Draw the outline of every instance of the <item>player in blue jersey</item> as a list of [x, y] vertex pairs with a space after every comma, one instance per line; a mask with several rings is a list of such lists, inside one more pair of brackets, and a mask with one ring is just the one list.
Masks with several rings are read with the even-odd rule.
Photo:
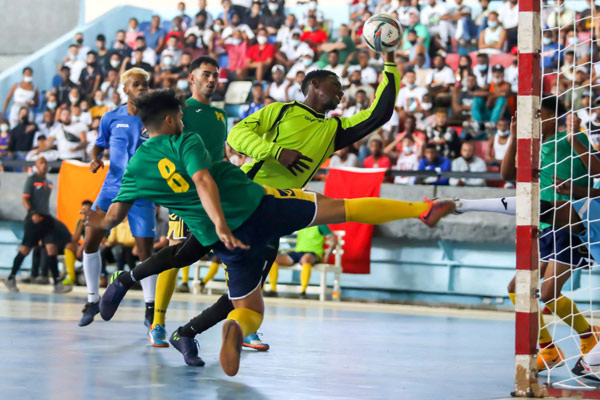
[[[101, 156], [106, 148], [110, 151], [110, 166], [101, 190], [92, 208], [94, 211], [106, 212], [121, 187], [121, 180], [128, 162], [138, 148], [148, 137], [140, 119], [135, 113], [134, 100], [148, 90], [149, 74], [140, 68], [132, 68], [123, 73], [120, 80], [128, 97], [127, 104], [107, 113], [102, 117], [96, 142], [92, 152], [91, 172], [95, 173], [104, 166]], [[107, 232], [87, 226], [85, 234], [83, 261], [88, 297], [79, 326], [88, 326], [99, 311], [99, 281], [102, 263], [99, 246]], [[142, 261], [151, 255], [153, 244], [155, 220], [154, 204], [145, 200], [136, 200], [128, 214], [129, 225], [136, 242], [139, 257]], [[141, 280], [146, 308], [144, 323], [149, 327], [153, 321], [156, 280], [157, 275]]]

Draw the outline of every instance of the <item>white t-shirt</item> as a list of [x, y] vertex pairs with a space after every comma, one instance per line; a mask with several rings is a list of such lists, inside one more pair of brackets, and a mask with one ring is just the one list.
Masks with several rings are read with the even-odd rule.
[[405, 85], [398, 93], [396, 101], [396, 106], [408, 112], [415, 112], [420, 106], [423, 100], [423, 96], [427, 94], [428, 92], [426, 88], [418, 86], [412, 89]]
[[287, 102], [286, 91], [290, 81], [284, 80], [281, 85], [277, 85], [276, 82], [272, 82], [268, 88], [270, 98], [271, 96], [275, 101], [282, 102]]
[[454, 73], [448, 66], [444, 66], [443, 70], [433, 69], [428, 73], [427, 79], [427, 84], [433, 86], [446, 85], [450, 85], [456, 83]]
[[157, 57], [156, 53], [153, 48], [147, 47], [146, 48], [143, 53], [142, 60], [144, 62], [149, 64], [150, 66], [154, 67], [156, 63], [157, 59]]
[[330, 161], [329, 168], [352, 167], [359, 167], [359, 163], [358, 158], [354, 153], [348, 153], [345, 161], [341, 161], [343, 160], [336, 154], [333, 155]]
[[70, 79], [73, 83], [78, 84], [79, 84], [79, 80], [81, 73], [81, 71], [85, 68], [87, 64], [83, 61], [78, 59], [76, 60], [70, 60], [65, 62], [64, 65], [70, 68]]
[[196, 25], [187, 30], [185, 34], [186, 37], [191, 34], [194, 34], [197, 38], [197, 42], [196, 44], [198, 48], [203, 48], [211, 43], [212, 37], [214, 32], [210, 29], [201, 29]]
[[70, 150], [81, 144], [80, 133], [89, 131], [83, 123], [73, 123], [67, 126], [59, 124], [50, 131], [50, 137], [53, 137], [59, 154], [59, 158], [64, 160], [77, 158], [84, 159], [85, 157], [85, 150], [84, 148], [74, 151]]
[[360, 65], [349, 66], [347, 70], [348, 76], [349, 78], [354, 71], [361, 71], [361, 84], [377, 84], [377, 73], [374, 68], [368, 66], [362, 69]]
[[[474, 156], [473, 160], [469, 164], [461, 156], [452, 161], [452, 172], [487, 172], [487, 167], [485, 163], [480, 157]], [[485, 186], [485, 180], [482, 178], [467, 178], [463, 179], [455, 178], [450, 178], [449, 183], [450, 185], [454, 186], [458, 185], [459, 181], [463, 181], [466, 186]]]
[[492, 70], [491, 66], [488, 65], [486, 72], [481, 72], [478, 67], [478, 65], [475, 65], [473, 69], [473, 73], [475, 76], [477, 81], [477, 85], [481, 88], [483, 88], [491, 84], [492, 80]]
[[437, 28], [440, 22], [440, 18], [448, 13], [448, 9], [444, 3], [437, 2], [433, 8], [429, 5], [422, 9], [420, 15], [422, 24], [429, 28]]
[[301, 90], [301, 86], [299, 83], [295, 82], [289, 86], [288, 93], [289, 97], [289, 101], [296, 101], [300, 102], [304, 101], [305, 97]]
[[310, 46], [306, 42], [302, 42], [295, 48], [290, 42], [286, 42], [288, 43], [282, 45], [281, 50], [286, 56], [289, 61], [295, 61], [304, 54], [304, 52], [310, 49]]
[[518, 67], [512, 64], [510, 66], [505, 69], [504, 76], [505, 81], [506, 81], [511, 84], [511, 91], [514, 93], [518, 93]]
[[298, 71], [303, 71], [307, 73], [313, 70], [318, 69], [314, 64], [310, 66], [307, 67], [303, 62], [299, 61], [294, 64], [290, 69], [286, 75], [286, 79], [292, 81], [296, 79], [296, 74], [297, 76]]
[[[408, 155], [403, 153], [400, 154], [396, 163], [392, 168], [392, 170], [409, 171], [417, 171], [419, 164], [419, 159], [418, 154], [414, 152]], [[416, 177], [414, 176], [395, 176], [394, 179], [394, 183], [399, 184], [411, 185], [415, 183]]]
[[498, 10], [499, 20], [502, 25], [505, 29], [509, 29], [516, 28], [518, 24], [519, 20], [519, 11], [518, 4], [516, 4], [512, 8], [513, 5], [508, 1], [501, 4]]

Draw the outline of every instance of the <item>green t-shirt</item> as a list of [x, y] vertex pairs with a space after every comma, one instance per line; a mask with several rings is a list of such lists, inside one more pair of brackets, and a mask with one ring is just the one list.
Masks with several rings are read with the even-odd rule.
[[[339, 59], [338, 64], [343, 65], [346, 61], [348, 57], [356, 48], [356, 46], [351, 37], [347, 36], [343, 37], [341, 41], [346, 45], [346, 48], [338, 50]], [[329, 52], [324, 52], [316, 63], [319, 68], [323, 68], [329, 64], [328, 57]], [[339, 41], [339, 39], [331, 39], [327, 42], [332, 43]], [[354, 60], [355, 61], [351, 61], [350, 65], [356, 65], [358, 61]]]
[[192, 98], [186, 100], [186, 105], [183, 111], [184, 132], [192, 131], [199, 134], [208, 152], [212, 158], [213, 162], [221, 161], [224, 157], [224, 145], [227, 134], [227, 114], [223, 109], [202, 103]]
[[219, 240], [213, 224], [203, 208], [191, 176], [199, 170], [208, 169], [218, 188], [221, 206], [230, 229], [234, 230], [243, 224], [257, 208], [265, 192], [263, 187], [249, 180], [239, 168], [225, 161], [213, 162], [199, 135], [192, 132], [186, 132], [181, 135], [163, 135], [150, 138], [139, 147], [127, 166], [119, 193], [113, 201], [130, 203], [139, 198], [145, 198], [167, 208], [182, 218], [196, 238], [204, 245], [211, 245]]
[[325, 225], [319, 225], [306, 228], [298, 231], [297, 234], [297, 240], [295, 250], [297, 252], [312, 252], [322, 258], [324, 252], [323, 248], [325, 237], [333, 232]]
[[[416, 33], [417, 37], [423, 39], [423, 43], [427, 51], [430, 45], [431, 37], [426, 26], [419, 23], [413, 27]], [[410, 29], [405, 29], [403, 35], [403, 43], [402, 50], [407, 50], [412, 46], [407, 40], [408, 30]]]
[[[552, 202], [559, 200], [570, 200], [570, 196], [556, 193], [554, 189], [555, 177], [564, 180], [571, 180], [572, 184], [584, 187], [589, 187], [589, 172], [567, 139], [567, 135], [566, 131], [561, 131], [554, 136], [545, 140], [542, 144], [541, 154], [540, 189], [540, 199]], [[581, 134], [576, 137], [583, 145], [589, 148], [589, 142], [586, 134]], [[550, 226], [550, 224], [540, 222], [540, 229], [544, 229]]]

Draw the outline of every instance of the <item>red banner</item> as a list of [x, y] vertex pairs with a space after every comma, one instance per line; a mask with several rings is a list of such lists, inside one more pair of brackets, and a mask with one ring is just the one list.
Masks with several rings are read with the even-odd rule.
[[[342, 168], [338, 169], [330, 169], [325, 183], [324, 195], [335, 198], [379, 197], [381, 185], [385, 176], [385, 169]], [[344, 223], [330, 226], [330, 229], [345, 231], [342, 264], [344, 273], [370, 274], [370, 255], [373, 229], [372, 225], [356, 223]]]

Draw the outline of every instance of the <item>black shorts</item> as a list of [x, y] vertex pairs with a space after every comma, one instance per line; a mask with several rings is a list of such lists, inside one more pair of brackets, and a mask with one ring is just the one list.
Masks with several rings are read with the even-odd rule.
[[305, 254], [309, 254], [313, 255], [316, 259], [317, 261], [315, 262], [319, 262], [320, 258], [316, 253], [312, 252], [288, 252], [290, 253], [286, 253], [292, 260], [294, 264], [300, 263], [300, 262], [302, 258]]
[[568, 227], [556, 230], [552, 227], [548, 227], [541, 231], [538, 241], [540, 256], [540, 261], [546, 262], [551, 261], [556, 261], [577, 268], [586, 267], [593, 263], [593, 259], [589, 254], [588, 249], [578, 236], [571, 233]]
[[21, 244], [24, 246], [31, 248], [37, 246], [40, 240], [44, 245], [49, 244], [53, 244], [57, 246], [60, 254], [64, 249], [64, 248], [71, 240], [71, 234], [66, 226], [61, 222], [53, 217], [48, 215], [44, 216], [42, 221], [36, 224], [31, 220], [31, 216], [28, 215], [25, 220], [24, 225], [24, 235]]
[[269, 260], [276, 252], [279, 238], [311, 225], [316, 215], [317, 207], [316, 194], [297, 189], [277, 190], [266, 187], [266, 194], [257, 208], [247, 221], [233, 232], [234, 236], [251, 247], [247, 250], [240, 249], [228, 250], [221, 241], [211, 246], [216, 256], [220, 258], [226, 269], [226, 274], [230, 300], [234, 300], [244, 298], [260, 285], [272, 264]]

